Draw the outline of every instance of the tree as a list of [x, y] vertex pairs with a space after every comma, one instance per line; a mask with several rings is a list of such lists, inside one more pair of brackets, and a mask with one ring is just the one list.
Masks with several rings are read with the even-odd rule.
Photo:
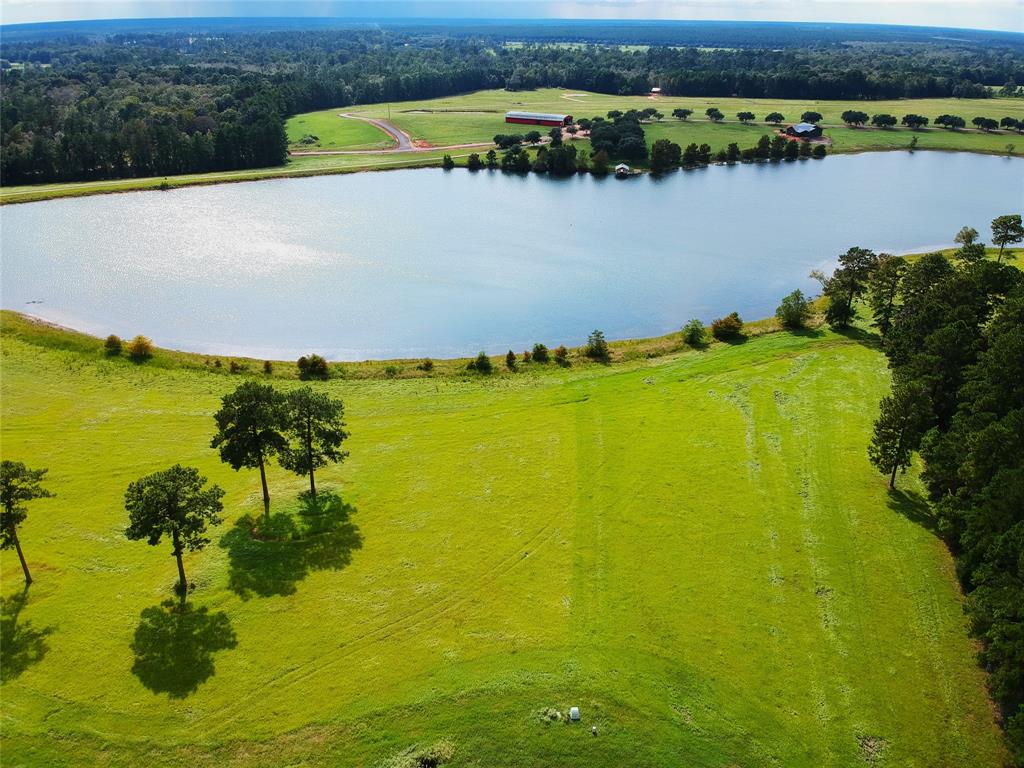
[[742, 111], [737, 114], [737, 118], [740, 122], [744, 123], [748, 123], [755, 120], [756, 118], [755, 114], [751, 112], [747, 111]]
[[787, 145], [791, 143], [788, 139], [781, 135], [776, 135], [771, 140], [769, 151], [769, 157], [773, 160], [781, 160], [785, 155]]
[[822, 159], [826, 156], [827, 152], [825, 144], [815, 144], [812, 154], [813, 158], [818, 159]]
[[609, 360], [610, 354], [609, 348], [603, 332], [599, 330], [595, 330], [589, 335], [587, 343], [584, 349], [584, 354], [588, 357], [595, 360], [606, 362]]
[[484, 351], [480, 351], [476, 357], [467, 364], [466, 369], [472, 371], [476, 371], [485, 375], [490, 375], [493, 370], [493, 365], [488, 355]]
[[621, 110], [611, 110], [606, 113], [609, 120], [614, 120], [618, 118], [622, 117], [623, 113]]
[[975, 242], [979, 235], [977, 230], [968, 226], [963, 226], [953, 240], [960, 245], [971, 245]]
[[486, 154], [486, 164], [487, 168], [492, 170], [498, 167], [499, 162], [498, 161], [497, 155], [494, 149], [490, 149]]
[[552, 127], [548, 133], [550, 140], [550, 146], [555, 147], [562, 145], [562, 127]]
[[999, 123], [1000, 127], [1007, 129], [1011, 129], [1019, 131], [1022, 129], [1022, 121], [1015, 118], [1007, 116], [1002, 118]]
[[523, 137], [525, 141], [531, 144], [536, 144], [540, 142], [542, 137], [540, 132], [536, 130], [533, 130], [526, 133]]
[[991, 222], [992, 236], [992, 242], [999, 247], [998, 262], [1000, 264], [1004, 249], [1007, 245], [1013, 245], [1024, 241], [1024, 226], [1022, 226], [1022, 218], [1021, 214], [999, 216]]
[[789, 161], [796, 160], [800, 154], [800, 141], [788, 141], [784, 149], [784, 158]]
[[810, 142], [806, 140], [801, 140], [799, 143], [799, 156], [802, 158], [808, 158], [812, 156], [812, 146]]
[[724, 114], [718, 109], [714, 107], [710, 107], [705, 112], [706, 116], [713, 122], [718, 122], [724, 119]]
[[237, 471], [243, 467], [259, 469], [261, 480], [265, 513], [269, 514], [270, 499], [265, 468], [266, 460], [287, 448], [287, 440], [282, 432], [286, 415], [286, 398], [271, 385], [254, 382], [245, 382], [222, 398], [222, 407], [213, 415], [218, 430], [211, 442], [211, 447], [219, 450], [221, 460]]
[[509, 371], [515, 371], [517, 367], [517, 359], [515, 353], [511, 350], [509, 350], [506, 355], [505, 361], [506, 367]]
[[136, 362], [143, 362], [152, 356], [154, 347], [152, 341], [148, 338], [142, 335], [137, 335], [128, 343], [128, 352], [130, 359]]
[[929, 122], [929, 118], [911, 113], [910, 114], [904, 115], [901, 121], [901, 124], [914, 130], [918, 130], [927, 126]]
[[692, 166], [697, 164], [698, 160], [698, 145], [695, 143], [689, 143], [682, 153], [681, 159], [683, 166]]
[[868, 121], [868, 116], [865, 112], [857, 110], [847, 110], [842, 113], [841, 118], [846, 125], [860, 126], [864, 124]]
[[315, 470], [330, 463], [341, 463], [349, 453], [340, 449], [341, 443], [350, 436], [344, 429], [344, 407], [343, 402], [306, 386], [287, 393], [286, 399], [285, 434], [290, 442], [279, 454], [279, 461], [283, 467], [299, 475], [309, 475], [311, 497], [316, 498]]
[[726, 316], [713, 321], [711, 327], [712, 335], [719, 340], [729, 340], [738, 338], [741, 335], [743, 323], [737, 312], [733, 312]]
[[944, 114], [935, 118], [934, 123], [937, 125], [953, 130], [964, 127], [966, 124], [964, 118], [954, 115]]
[[0, 549], [15, 548], [23, 570], [26, 587], [32, 584], [32, 578], [23, 553], [17, 531], [18, 527], [27, 517], [26, 502], [41, 498], [49, 498], [55, 495], [41, 485], [48, 469], [31, 470], [22, 463], [4, 459], [0, 464], [0, 533]]
[[121, 354], [123, 346], [123, 342], [118, 336], [111, 334], [106, 339], [104, 343], [105, 352], [108, 356], [115, 357]]
[[913, 451], [917, 448], [927, 425], [928, 413], [928, 399], [923, 387], [915, 382], [896, 382], [891, 396], [883, 397], [880, 406], [880, 414], [874, 425], [874, 432], [868, 448], [870, 462], [881, 472], [889, 475], [889, 488], [894, 489], [897, 470], [909, 468]]
[[205, 488], [207, 480], [195, 468], [176, 465], [170, 468], [144, 477], [130, 484], [125, 494], [125, 507], [129, 514], [129, 524], [124, 533], [129, 540], [147, 540], [149, 545], [156, 546], [165, 536], [171, 539], [173, 555], [176, 559], [179, 579], [178, 590], [184, 600], [188, 588], [182, 557], [184, 551], [200, 551], [210, 542], [206, 535], [207, 525], [218, 525], [221, 521], [223, 490], [215, 485]]
[[655, 172], [662, 172], [678, 166], [681, 160], [681, 149], [679, 145], [667, 139], [659, 139], [653, 143], [651, 150], [651, 169]]
[[885, 129], [891, 128], [897, 124], [897, 120], [895, 116], [884, 113], [874, 115], [871, 119], [871, 124], [877, 127]]
[[478, 153], [471, 153], [467, 159], [467, 168], [472, 171], [478, 171], [484, 167], [483, 163]]
[[672, 111], [672, 116], [682, 121], [686, 121], [693, 114], [693, 110], [684, 108], [677, 108]]
[[329, 369], [326, 359], [315, 353], [308, 356], [303, 356], [298, 359], [296, 364], [298, 369], [299, 377], [302, 380], [318, 379], [325, 380], [329, 377]]
[[783, 298], [775, 313], [776, 317], [785, 328], [794, 329], [802, 328], [811, 314], [809, 304], [801, 291], [797, 289]]
[[455, 167], [455, 163], [453, 159], [450, 154], [445, 154], [442, 159], [442, 166], [445, 171], [450, 170]]
[[602, 149], [593, 155], [592, 159], [591, 172], [597, 176], [603, 176], [607, 175], [609, 167], [609, 157], [607, 151]]
[[998, 128], [998, 121], [982, 116], [977, 116], [972, 119], [972, 124], [979, 129], [987, 132]]
[[532, 358], [535, 362], [543, 364], [549, 362], [549, 350], [543, 343], [535, 343], [532, 352]]
[[770, 155], [772, 143], [772, 136], [764, 135], [759, 138], [754, 150], [755, 157], [762, 159], [767, 159]]
[[706, 332], [703, 323], [698, 319], [692, 319], [684, 325], [682, 331], [683, 339], [686, 344], [692, 347], [702, 346], [705, 342], [706, 338]]
[[741, 151], [737, 143], [731, 143], [727, 145], [726, 154], [726, 161], [730, 163], [737, 162], [741, 157]]
[[768, 114], [765, 118], [765, 122], [777, 125], [784, 121], [786, 119], [782, 113], [776, 111]]
[[893, 318], [896, 308], [896, 301], [900, 291], [901, 283], [906, 267], [904, 259], [887, 254], [880, 254], [878, 265], [872, 273], [868, 285], [869, 300], [875, 323], [883, 337], [887, 335], [892, 326]]
[[821, 114], [815, 111], [805, 111], [801, 116], [801, 120], [804, 122], [815, 124], [819, 123], [823, 118]]

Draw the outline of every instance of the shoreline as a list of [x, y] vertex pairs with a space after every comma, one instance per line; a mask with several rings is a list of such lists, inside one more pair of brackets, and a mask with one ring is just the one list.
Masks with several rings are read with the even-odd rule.
[[[402, 159], [394, 161], [384, 159], [366, 166], [346, 166], [290, 169], [288, 165], [233, 171], [213, 172], [209, 174], [72, 182], [66, 182], [56, 186], [49, 184], [0, 187], [0, 207], [38, 202], [134, 192], [171, 191], [194, 186], [207, 186], [360, 173], [442, 167], [442, 157], [416, 157], [427, 152], [444, 152], [443, 148], [418, 152], [382, 153], [403, 155]], [[912, 150], [907, 147], [883, 148], [830, 151], [829, 155], [841, 156], [896, 152], [938, 152], [982, 155], [1014, 159], [1020, 156], [995, 151], [918, 147]], [[667, 173], [721, 165], [750, 165], [785, 161], [757, 160], [731, 163], [713, 162], [705, 166], [671, 168]], [[449, 154], [454, 159], [468, 158], [473, 152]], [[638, 175], [657, 175], [645, 168], [637, 168]], [[299, 155], [299, 157], [340, 157], [336, 155]], [[465, 171], [465, 166], [456, 166]]]

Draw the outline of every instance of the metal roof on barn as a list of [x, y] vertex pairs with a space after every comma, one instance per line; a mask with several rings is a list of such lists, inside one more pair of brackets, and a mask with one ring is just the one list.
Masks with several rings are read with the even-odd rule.
[[811, 123], [802, 122], [792, 126], [794, 131], [799, 133], [810, 132], [815, 130], [820, 127], [816, 125]]
[[564, 121], [569, 115], [565, 114], [542, 113], [519, 111], [510, 111], [506, 113], [506, 118], [512, 118], [559, 121]]

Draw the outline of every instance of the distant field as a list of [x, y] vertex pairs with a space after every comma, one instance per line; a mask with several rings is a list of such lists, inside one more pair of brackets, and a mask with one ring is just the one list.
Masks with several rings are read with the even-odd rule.
[[[92, 347], [53, 332], [35, 337], [5, 314], [1, 387], [3, 457], [48, 467], [55, 498], [34, 503], [21, 537], [37, 580], [24, 600], [17, 558], [2, 552], [3, 764], [13, 766], [322, 766], [411, 767], [432, 748], [446, 767], [913, 766], [932, 768], [999, 766], [1006, 757], [966, 629], [950, 554], [933, 533], [914, 477], [901, 478], [895, 495], [868, 463], [865, 448], [877, 400], [888, 385], [885, 361], [866, 336], [822, 332], [785, 333], [606, 367], [540, 368], [485, 380], [441, 373], [416, 380], [337, 380], [315, 386], [346, 399], [351, 460], [319, 474], [319, 486], [340, 498], [315, 516], [296, 498], [305, 482], [274, 467], [270, 475], [274, 537], [252, 538], [249, 527], [261, 511], [257, 473], [230, 471], [209, 447], [213, 410], [241, 376], [107, 360]], [[185, 615], [162, 609], [176, 574], [168, 549], [125, 540], [122, 495], [129, 480], [179, 461], [195, 465], [227, 491], [225, 521], [186, 566], [197, 586]], [[583, 721], [573, 726], [549, 716], [580, 705]]]
[[[808, 108], [822, 113], [826, 123], [837, 123], [843, 110], [854, 108], [873, 114], [886, 111], [899, 117], [912, 111], [932, 118], [943, 113], [959, 114], [968, 121], [978, 114], [998, 119], [1009, 115], [1024, 120], [1024, 99], [993, 99], [971, 100], [945, 99], [863, 102], [833, 102], [764, 100], [625, 97], [551, 89], [523, 92], [495, 90], [425, 101], [345, 107], [345, 112], [379, 118], [388, 118], [415, 139], [439, 147], [459, 144], [489, 142], [498, 133], [525, 132], [526, 127], [506, 125], [503, 114], [510, 109], [566, 112], [580, 118], [606, 114], [609, 110], [655, 106], [667, 116], [663, 121], [644, 126], [649, 144], [662, 137], [681, 143], [708, 143], [716, 151], [735, 141], [743, 147], [753, 145], [761, 135], [771, 133], [774, 127], [761, 123], [742, 125], [734, 121], [736, 111], [751, 110], [761, 119], [770, 111], [779, 111], [794, 122]], [[0, 204], [115, 191], [156, 188], [165, 182], [173, 186], [406, 167], [439, 165], [444, 149], [426, 152], [406, 153], [376, 152], [348, 156], [294, 157], [281, 167], [154, 178], [64, 183], [0, 188]], [[886, 131], [835, 126], [825, 129], [834, 142], [834, 152], [904, 149], [916, 135], [919, 148], [1005, 153], [1009, 144], [1015, 145], [1015, 154], [1024, 153], [1024, 136], [1011, 132], [982, 133], [933, 129], [915, 132], [903, 128]], [[338, 117], [339, 108], [295, 116], [286, 123], [290, 143], [309, 133], [321, 137], [319, 146], [293, 144], [292, 149], [369, 150], [392, 146], [392, 140], [370, 124]], [[731, 122], [715, 124], [700, 118], [709, 106], [718, 106]], [[693, 108], [696, 118], [684, 123], [670, 117], [673, 108]], [[455, 149], [446, 152], [464, 160], [474, 149]], [[589, 144], [580, 140], [581, 150]]]
[[[578, 118], [602, 115], [613, 109], [656, 107], [666, 116], [662, 123], [644, 127], [650, 142], [663, 136], [678, 141], [710, 143], [715, 151], [736, 140], [743, 146], [752, 145], [760, 135], [773, 131], [771, 125], [712, 124], [704, 118], [705, 109], [715, 106], [734, 122], [738, 111], [752, 111], [761, 120], [770, 112], [779, 111], [791, 122], [797, 122], [804, 111], [813, 110], [823, 114], [824, 123], [840, 124], [842, 111], [854, 108], [871, 114], [888, 113], [899, 117], [912, 112], [932, 118], [944, 113], [961, 115], [969, 122], [975, 115], [1000, 119], [1006, 115], [1024, 120], [1024, 99], [932, 99], [866, 102], [804, 101], [717, 98], [711, 99], [606, 95], [555, 89], [539, 89], [535, 91], [513, 92], [492, 90], [454, 97], [391, 105], [391, 121], [417, 138], [436, 145], [488, 141], [497, 133], [522, 132], [523, 128], [504, 124], [504, 112], [513, 109], [568, 113]], [[826, 131], [833, 139], [836, 151], [859, 151], [907, 146], [914, 135], [918, 136], [920, 148], [937, 148], [1002, 153], [1011, 142], [1024, 153], [1024, 137], [1013, 132], [980, 133], [934, 129], [914, 132], [904, 128], [885, 131], [830, 126]], [[365, 105], [349, 111], [376, 117], [387, 116], [387, 105]], [[670, 116], [674, 108], [694, 109], [691, 125], [684, 125]], [[421, 110], [467, 110], [463, 112], [416, 113]]]
[[[393, 138], [373, 125], [362, 121], [339, 117], [340, 109], [330, 109], [322, 111], [302, 114], [288, 120], [286, 126], [290, 149], [303, 151], [336, 149], [341, 148], [351, 150], [387, 149], [397, 145]], [[316, 136], [320, 140], [313, 144], [303, 144], [299, 142], [306, 135]]]

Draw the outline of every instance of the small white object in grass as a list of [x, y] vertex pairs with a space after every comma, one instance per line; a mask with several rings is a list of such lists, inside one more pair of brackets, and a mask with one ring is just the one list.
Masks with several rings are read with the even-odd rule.
[[580, 720], [580, 712], [578, 706], [571, 707], [569, 712], [571, 720], [576, 721]]
[[597, 727], [598, 726], [594, 725], [592, 727], [592, 735], [596, 736], [597, 734]]

